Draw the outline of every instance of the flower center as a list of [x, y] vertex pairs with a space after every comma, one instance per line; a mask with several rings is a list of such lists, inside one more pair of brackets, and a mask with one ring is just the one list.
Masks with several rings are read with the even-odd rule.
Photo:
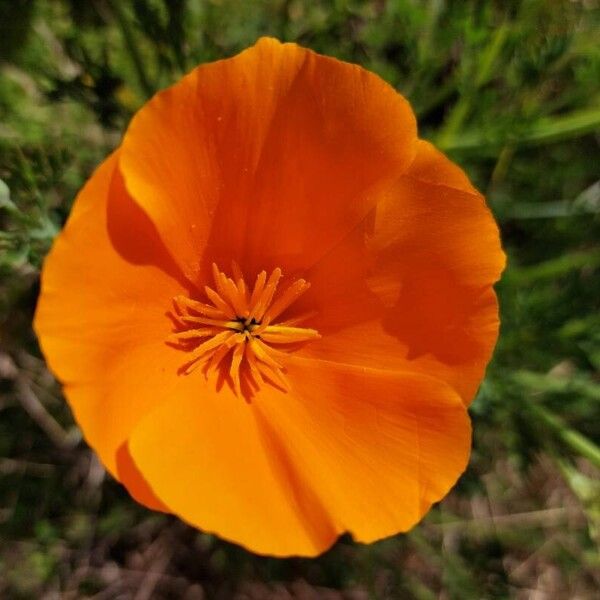
[[183, 296], [175, 296], [174, 301], [178, 326], [177, 331], [169, 336], [168, 341], [188, 351], [187, 360], [181, 371], [187, 375], [201, 366], [206, 377], [211, 373], [221, 373], [229, 382], [236, 394], [250, 395], [266, 382], [285, 390], [289, 389], [283, 363], [287, 355], [301, 343], [320, 338], [316, 330], [300, 326], [311, 314], [280, 320], [280, 316], [311, 286], [303, 279], [296, 279], [281, 292], [279, 284], [283, 277], [281, 269], [277, 268], [267, 277], [266, 270], [259, 273], [251, 290], [245, 282], [242, 272], [236, 263], [232, 264], [233, 277], [228, 277], [213, 263], [214, 288], [204, 286], [207, 303]]

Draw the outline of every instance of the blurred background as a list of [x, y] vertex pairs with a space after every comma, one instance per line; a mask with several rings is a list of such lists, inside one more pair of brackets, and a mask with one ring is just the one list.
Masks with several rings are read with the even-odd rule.
[[[0, 0], [0, 598], [269, 599], [589, 599], [600, 598], [600, 8], [599, 0], [421, 0]], [[31, 328], [42, 260], [67, 216], [75, 194], [95, 166], [117, 143], [133, 112], [155, 91], [170, 84], [197, 64], [232, 55], [267, 33], [361, 65], [379, 74], [409, 98], [419, 118], [421, 136], [431, 140], [462, 166], [485, 195], [500, 224], [510, 264], [499, 286], [503, 326], [495, 357], [471, 411], [474, 424], [474, 449], [468, 470], [452, 493], [412, 532], [365, 547], [346, 538], [317, 560], [262, 558], [138, 506], [104, 471], [81, 438], [57, 384], [46, 369]]]

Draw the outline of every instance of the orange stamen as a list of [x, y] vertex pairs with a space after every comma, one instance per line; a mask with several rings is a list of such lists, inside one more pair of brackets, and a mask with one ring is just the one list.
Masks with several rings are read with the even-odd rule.
[[[252, 289], [247, 286], [238, 263], [232, 262], [232, 277], [227, 277], [213, 262], [212, 269], [214, 287], [204, 286], [206, 296], [210, 304], [179, 295], [173, 299], [182, 328], [169, 336], [167, 341], [188, 350], [187, 360], [182, 371], [187, 375], [202, 365], [206, 377], [222, 368], [229, 384], [238, 396], [245, 390], [257, 390], [266, 382], [289, 391], [290, 385], [285, 375], [285, 360], [291, 350], [289, 345], [316, 340], [320, 337], [317, 330], [296, 326], [314, 315], [310, 313], [277, 320], [311, 285], [303, 279], [294, 280], [283, 292], [278, 294], [279, 284], [283, 277], [281, 269], [275, 268], [267, 278], [267, 271], [260, 271]], [[197, 345], [189, 350], [189, 343], [198, 340]]]

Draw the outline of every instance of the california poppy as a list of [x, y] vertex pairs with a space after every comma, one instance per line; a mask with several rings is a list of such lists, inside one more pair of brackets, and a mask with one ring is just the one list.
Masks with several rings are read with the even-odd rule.
[[357, 541], [370, 542], [410, 528], [450, 489], [467, 464], [470, 448], [470, 425], [467, 410], [481, 380], [498, 334], [498, 310], [493, 286], [505, 265], [497, 228], [483, 198], [459, 168], [417, 134], [415, 119], [407, 101], [378, 77], [362, 68], [271, 39], [265, 39], [233, 58], [201, 66], [148, 102], [134, 117], [120, 145], [95, 172], [77, 197], [67, 224], [45, 262], [35, 325], [45, 357], [59, 379], [84, 435], [109, 471], [144, 505], [180, 516], [184, 521], [260, 553], [275, 555], [316, 555], [329, 547], [342, 532], [350, 532]]

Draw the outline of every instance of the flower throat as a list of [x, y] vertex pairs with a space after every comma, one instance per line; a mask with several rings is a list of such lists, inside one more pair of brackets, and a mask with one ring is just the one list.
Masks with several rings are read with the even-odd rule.
[[320, 338], [317, 330], [299, 326], [313, 315], [307, 314], [287, 319], [279, 320], [281, 316], [311, 285], [303, 279], [296, 279], [281, 292], [279, 285], [283, 277], [281, 269], [275, 268], [267, 278], [267, 271], [260, 271], [252, 288], [248, 286], [238, 265], [234, 262], [232, 266], [232, 277], [228, 277], [213, 263], [212, 268], [214, 287], [204, 286], [207, 303], [180, 295], [174, 298], [178, 326], [176, 332], [170, 335], [167, 341], [188, 352], [186, 361], [181, 370], [186, 375], [201, 367], [207, 378], [212, 373], [222, 376], [231, 386], [236, 394], [250, 395], [266, 383], [285, 390], [289, 389], [284, 362], [289, 353], [303, 343]]

